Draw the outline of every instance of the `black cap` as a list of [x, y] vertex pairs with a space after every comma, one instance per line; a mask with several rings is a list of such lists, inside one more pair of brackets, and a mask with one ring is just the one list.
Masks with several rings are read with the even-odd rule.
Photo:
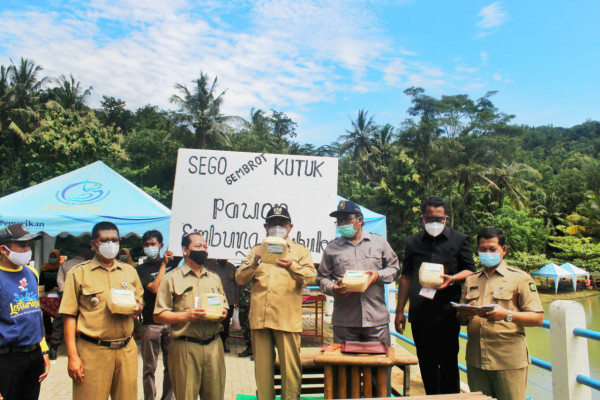
[[41, 238], [41, 233], [31, 233], [25, 229], [25, 227], [21, 224], [12, 224], [0, 230], [0, 244], [5, 244], [12, 241], [28, 241]]
[[266, 221], [273, 218], [282, 218], [287, 219], [291, 221], [291, 218], [289, 213], [286, 207], [276, 205], [271, 207], [271, 208], [268, 212], [266, 217], [265, 220]]
[[329, 216], [333, 217], [337, 217], [340, 213], [349, 213], [356, 214], [362, 217], [363, 215], [361, 210], [359, 206], [355, 203], [351, 201], [347, 200], [343, 200], [338, 203], [338, 205], [337, 210], [329, 214]]

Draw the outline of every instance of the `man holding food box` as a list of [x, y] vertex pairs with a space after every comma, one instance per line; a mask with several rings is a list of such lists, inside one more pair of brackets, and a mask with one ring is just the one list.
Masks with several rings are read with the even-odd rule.
[[543, 321], [543, 310], [535, 284], [529, 274], [516, 268], [509, 267], [504, 260], [507, 250], [504, 233], [496, 228], [482, 228], [477, 235], [477, 249], [479, 258], [484, 265], [483, 269], [467, 278], [462, 292], [461, 305], [456, 305], [458, 309], [457, 318], [463, 324], [467, 325], [468, 337], [466, 352], [467, 374], [470, 391], [480, 391], [499, 400], [520, 400], [526, 398], [527, 372], [530, 361], [525, 335], [524, 327], [541, 326]]
[[406, 321], [404, 311], [407, 299], [410, 299], [409, 318], [425, 390], [428, 395], [434, 394], [459, 393], [460, 389], [458, 363], [458, 336], [460, 327], [456, 319], [456, 312], [450, 303], [459, 301], [461, 293], [460, 284], [476, 270], [473, 259], [468, 236], [446, 226], [447, 217], [444, 199], [437, 196], [432, 196], [425, 199], [421, 207], [424, 230], [407, 238], [402, 274], [399, 286], [395, 322], [396, 331], [403, 333]]
[[228, 304], [219, 276], [203, 267], [208, 257], [206, 240], [199, 233], [191, 233], [183, 236], [181, 245], [185, 263], [168, 274], [161, 281], [158, 289], [154, 311], [154, 322], [172, 325], [171, 336], [172, 340], [168, 361], [168, 368], [176, 400], [197, 400], [199, 394], [202, 400], [223, 400], [226, 374], [223, 345], [219, 335], [222, 328], [221, 322], [227, 315]]
[[323, 254], [318, 273], [319, 284], [324, 293], [335, 297], [332, 319], [334, 342], [339, 343], [346, 341], [380, 341], [390, 345], [389, 314], [385, 303], [384, 284], [393, 282], [397, 276], [400, 269], [398, 257], [391, 247], [383, 237], [363, 230], [364, 223], [362, 211], [356, 203], [343, 199], [329, 216], [336, 218], [337, 233], [341, 235], [329, 243]]
[[138, 366], [137, 347], [132, 337], [135, 316], [142, 311], [142, 302], [143, 288], [135, 269], [128, 264], [116, 260], [119, 250], [120, 238], [117, 226], [110, 222], [104, 221], [96, 224], [92, 230], [91, 246], [96, 255], [93, 259], [75, 266], [66, 276], [64, 292], [59, 311], [64, 317], [64, 334], [68, 357], [68, 373], [73, 381], [73, 400], [106, 400], [109, 396], [115, 400], [124, 400], [137, 399], [137, 386]]
[[236, 281], [241, 286], [252, 284], [250, 312], [249, 316], [252, 344], [255, 360], [255, 374], [257, 386], [257, 399], [262, 400], [270, 400], [275, 398], [274, 379], [275, 346], [279, 357], [282, 380], [281, 400], [300, 399], [301, 375], [300, 342], [302, 329], [302, 286], [314, 282], [316, 275], [311, 254], [307, 248], [291, 240], [288, 235], [293, 227], [290, 215], [286, 207], [275, 205], [267, 213], [264, 226], [268, 237], [260, 245], [253, 247], [243, 261], [236, 274]]

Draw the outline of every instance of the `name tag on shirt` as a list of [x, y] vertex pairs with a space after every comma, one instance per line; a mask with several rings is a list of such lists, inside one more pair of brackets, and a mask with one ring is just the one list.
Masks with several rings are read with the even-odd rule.
[[436, 289], [432, 288], [422, 288], [419, 293], [420, 296], [425, 297], [431, 299], [433, 299], [437, 291]]

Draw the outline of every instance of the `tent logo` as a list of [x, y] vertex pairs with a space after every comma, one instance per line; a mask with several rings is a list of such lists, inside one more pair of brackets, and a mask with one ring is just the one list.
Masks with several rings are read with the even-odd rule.
[[105, 198], [111, 191], [102, 190], [103, 186], [100, 182], [86, 181], [74, 183], [66, 187], [62, 191], [58, 191], [56, 195], [58, 201], [67, 204], [87, 204], [99, 201]]

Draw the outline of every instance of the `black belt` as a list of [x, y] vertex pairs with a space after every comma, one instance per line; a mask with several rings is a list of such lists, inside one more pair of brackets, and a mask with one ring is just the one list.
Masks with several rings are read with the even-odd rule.
[[80, 338], [85, 340], [91, 343], [98, 344], [96, 345], [107, 347], [113, 349], [120, 349], [124, 347], [130, 342], [131, 338], [132, 337], [128, 337], [127, 339], [120, 341], [105, 341], [97, 339], [91, 337], [81, 333]]
[[19, 353], [28, 353], [36, 350], [39, 348], [39, 344], [33, 344], [35, 345], [23, 346], [12, 346], [0, 347], [0, 355], [14, 354]]
[[208, 339], [202, 339], [185, 336], [176, 337], [175, 339], [178, 340], [200, 344], [202, 345], [206, 345], [210, 343], [215, 340], [218, 336], [219, 335], [217, 335], [213, 337]]

